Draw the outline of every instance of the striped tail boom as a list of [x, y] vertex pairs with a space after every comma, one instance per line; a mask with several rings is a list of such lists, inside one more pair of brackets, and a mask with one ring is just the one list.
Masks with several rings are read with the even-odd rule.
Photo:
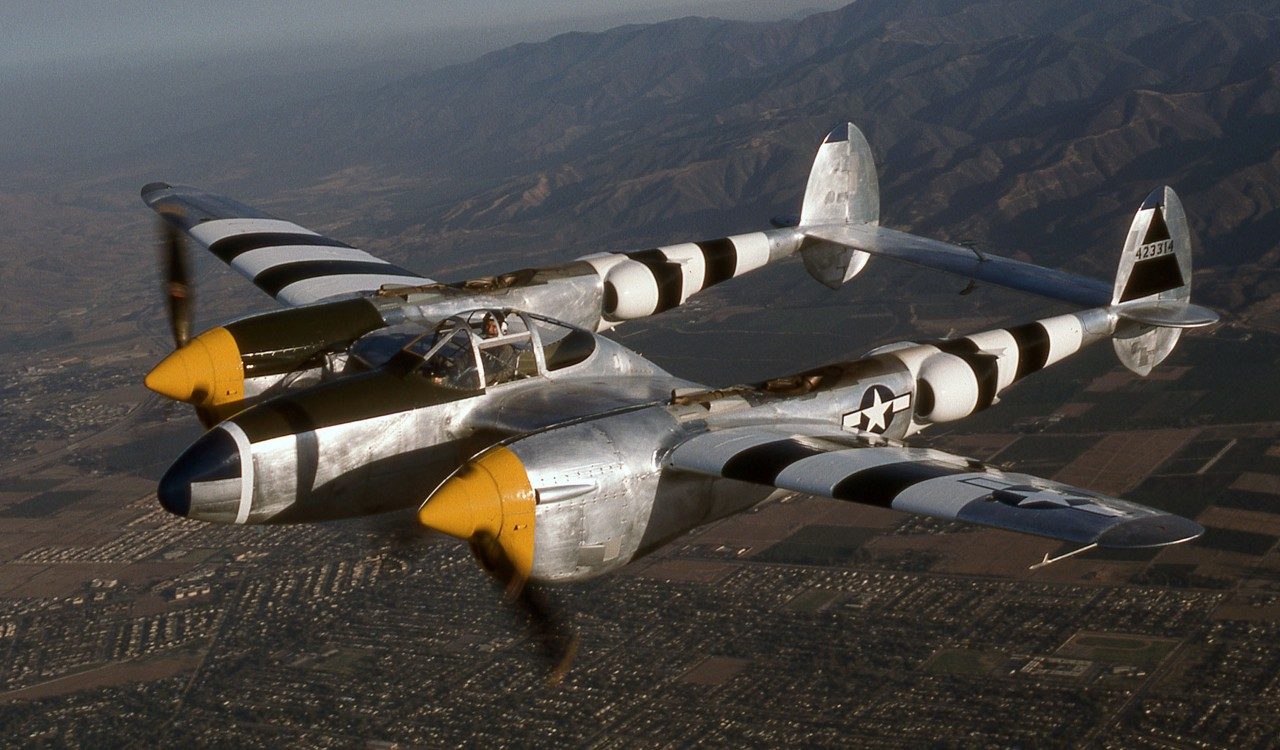
[[794, 229], [779, 229], [736, 235], [707, 241], [683, 243], [626, 253], [601, 253], [580, 259], [592, 266], [604, 281], [602, 312], [606, 326], [663, 312], [681, 304], [697, 292], [789, 256], [799, 249], [804, 236]]

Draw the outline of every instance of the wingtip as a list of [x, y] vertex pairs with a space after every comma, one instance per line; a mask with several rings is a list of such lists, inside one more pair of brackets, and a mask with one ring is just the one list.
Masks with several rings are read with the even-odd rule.
[[1160, 547], [1192, 541], [1205, 533], [1205, 528], [1193, 521], [1179, 516], [1169, 514], [1143, 517], [1120, 523], [1108, 529], [1098, 536], [1095, 542], [1101, 548], [1119, 549]]
[[155, 181], [147, 184], [142, 187], [140, 193], [141, 197], [145, 199], [152, 193], [162, 190], [168, 189], [172, 187], [170, 184], [162, 181]]

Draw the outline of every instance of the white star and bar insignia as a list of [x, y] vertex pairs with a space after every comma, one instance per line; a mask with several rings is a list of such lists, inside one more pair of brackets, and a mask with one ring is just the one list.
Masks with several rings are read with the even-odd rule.
[[879, 434], [884, 433], [897, 414], [910, 408], [911, 400], [911, 393], [896, 395], [888, 388], [882, 385], [876, 384], [869, 387], [864, 393], [858, 410], [842, 415], [842, 428], [852, 429]]
[[1097, 498], [1082, 494], [1072, 493], [1070, 487], [1041, 487], [1023, 484], [1013, 485], [994, 477], [975, 477], [959, 481], [992, 490], [989, 499], [1000, 502], [1013, 507], [1027, 509], [1073, 509], [1104, 516], [1121, 517], [1127, 515], [1124, 510], [1099, 503]]

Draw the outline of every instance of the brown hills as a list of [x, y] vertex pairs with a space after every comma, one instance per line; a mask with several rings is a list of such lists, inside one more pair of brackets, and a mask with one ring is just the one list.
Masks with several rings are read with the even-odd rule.
[[752, 23], [696, 18], [559, 36], [542, 43], [516, 45], [463, 64], [393, 79], [380, 88], [286, 107], [195, 133], [166, 134], [146, 153], [106, 154], [88, 162], [70, 200], [98, 209], [103, 196], [132, 202], [137, 185], [154, 178], [196, 183], [262, 204], [442, 278], [570, 257], [583, 252], [746, 230], [797, 207], [813, 148], [832, 124], [849, 118], [865, 130], [879, 159], [886, 222], [1108, 277], [1114, 267], [1116, 246], [1134, 208], [1151, 188], [1166, 182], [1179, 190], [1204, 249], [1198, 252], [1201, 300], [1238, 311], [1271, 298], [1280, 219], [1280, 2], [1023, 0], [861, 0], [844, 8], [795, 21]]

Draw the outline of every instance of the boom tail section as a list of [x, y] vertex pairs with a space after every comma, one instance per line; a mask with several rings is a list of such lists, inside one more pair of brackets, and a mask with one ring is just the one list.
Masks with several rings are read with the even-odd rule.
[[1088, 345], [1109, 337], [1122, 365], [1144, 377], [1170, 354], [1184, 329], [1211, 325], [1219, 319], [1215, 312], [1190, 303], [1191, 265], [1190, 235], [1182, 205], [1173, 190], [1164, 186], [1150, 193], [1137, 212], [1126, 238], [1110, 304], [1014, 326], [946, 340], [894, 344], [871, 351], [870, 357], [887, 357], [906, 368], [914, 384], [910, 424], [899, 438], [910, 435], [933, 423], [954, 421], [996, 404], [1000, 393], [1022, 378], [1072, 355]]
[[1167, 357], [1178, 341], [1183, 329], [1209, 325], [1218, 320], [1217, 315], [1211, 311], [1190, 303], [1192, 268], [1190, 234], [1184, 209], [1173, 190], [1166, 186], [1152, 191], [1137, 212], [1129, 230], [1115, 281], [1111, 308], [1119, 320], [1113, 343], [1118, 358], [1131, 371], [1144, 376]]
[[909, 436], [932, 424], [955, 421], [983, 410], [998, 402], [1003, 391], [1022, 379], [1073, 355], [1085, 347], [1115, 334], [1116, 318], [1105, 309], [1099, 308], [1056, 316], [1013, 327], [996, 329], [957, 338], [927, 342], [894, 344], [874, 350], [869, 355], [894, 360], [910, 373], [913, 390], [911, 420], [900, 437]]
[[843, 244], [808, 237], [806, 229], [814, 226], [877, 225], [879, 220], [879, 190], [874, 160], [866, 137], [850, 122], [831, 130], [819, 148], [808, 179], [798, 227], [753, 232], [706, 241], [675, 244], [636, 252], [595, 254], [581, 258], [595, 269], [603, 281], [601, 330], [624, 321], [655, 315], [684, 303], [692, 294], [799, 252], [809, 275], [834, 290], [861, 272], [871, 255]]

